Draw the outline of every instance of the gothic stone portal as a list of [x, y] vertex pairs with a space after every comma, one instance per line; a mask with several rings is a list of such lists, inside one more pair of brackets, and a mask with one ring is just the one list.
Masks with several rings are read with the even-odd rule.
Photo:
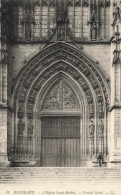
[[40, 161], [37, 166], [81, 166], [83, 161], [93, 160], [99, 152], [102, 152], [106, 159], [108, 153], [107, 144], [107, 131], [108, 123], [107, 125], [109, 98], [108, 89], [106, 81], [103, 75], [92, 61], [83, 53], [71, 45], [60, 42], [51, 45], [39, 52], [25, 67], [20, 73], [13, 91], [12, 102], [14, 108], [11, 114], [15, 125], [9, 129], [13, 128], [12, 132], [9, 131], [10, 136], [14, 131], [13, 139], [9, 140], [8, 151], [9, 161], [20, 162]]

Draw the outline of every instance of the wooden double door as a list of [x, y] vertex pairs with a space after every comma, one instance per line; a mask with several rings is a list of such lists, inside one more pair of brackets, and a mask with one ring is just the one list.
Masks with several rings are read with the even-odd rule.
[[56, 167], [73, 167], [80, 166], [80, 117], [74, 116], [53, 116], [51, 117], [42, 117], [41, 120], [41, 149], [42, 147], [41, 154], [41, 166], [46, 167], [51, 167], [49, 166]]

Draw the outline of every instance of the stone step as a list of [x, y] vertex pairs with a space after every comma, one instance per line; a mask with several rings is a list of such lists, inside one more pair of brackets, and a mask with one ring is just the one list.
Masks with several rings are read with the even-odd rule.
[[[117, 183], [121, 183], [121, 171], [120, 169], [100, 168], [35, 168], [37, 167], [32, 168], [26, 167], [28, 168], [18, 168], [9, 167], [5, 168], [0, 168], [0, 183], [24, 183], [25, 181], [29, 183], [34, 182], [39, 182], [43, 183], [48, 182], [52, 183], [53, 182], [68, 183], [71, 177], [71, 181], [76, 182], [87, 182], [92, 183], [90, 182], [101, 183], [108, 183], [108, 182], [112, 183], [116, 182]], [[56, 177], [56, 181], [55, 179]]]

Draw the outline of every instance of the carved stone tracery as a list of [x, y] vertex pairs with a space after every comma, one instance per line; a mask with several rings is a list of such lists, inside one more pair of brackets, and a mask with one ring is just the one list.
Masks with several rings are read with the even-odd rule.
[[43, 104], [43, 109], [56, 110], [76, 110], [80, 109], [79, 103], [75, 94], [74, 93], [67, 84], [62, 81], [64, 80], [60, 80], [58, 84], [52, 89], [51, 90], [47, 95]]

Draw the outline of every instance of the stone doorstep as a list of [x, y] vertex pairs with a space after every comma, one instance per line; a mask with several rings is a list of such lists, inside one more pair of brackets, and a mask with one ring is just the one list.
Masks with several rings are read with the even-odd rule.
[[[93, 163], [93, 167], [99, 167], [98, 162], [96, 161], [91, 162]], [[107, 163], [109, 162], [103, 161], [102, 163], [102, 167], [107, 167]]]
[[22, 160], [24, 161], [11, 161], [10, 164], [11, 167], [36, 167], [35, 164], [36, 166], [36, 161], [26, 161]]

